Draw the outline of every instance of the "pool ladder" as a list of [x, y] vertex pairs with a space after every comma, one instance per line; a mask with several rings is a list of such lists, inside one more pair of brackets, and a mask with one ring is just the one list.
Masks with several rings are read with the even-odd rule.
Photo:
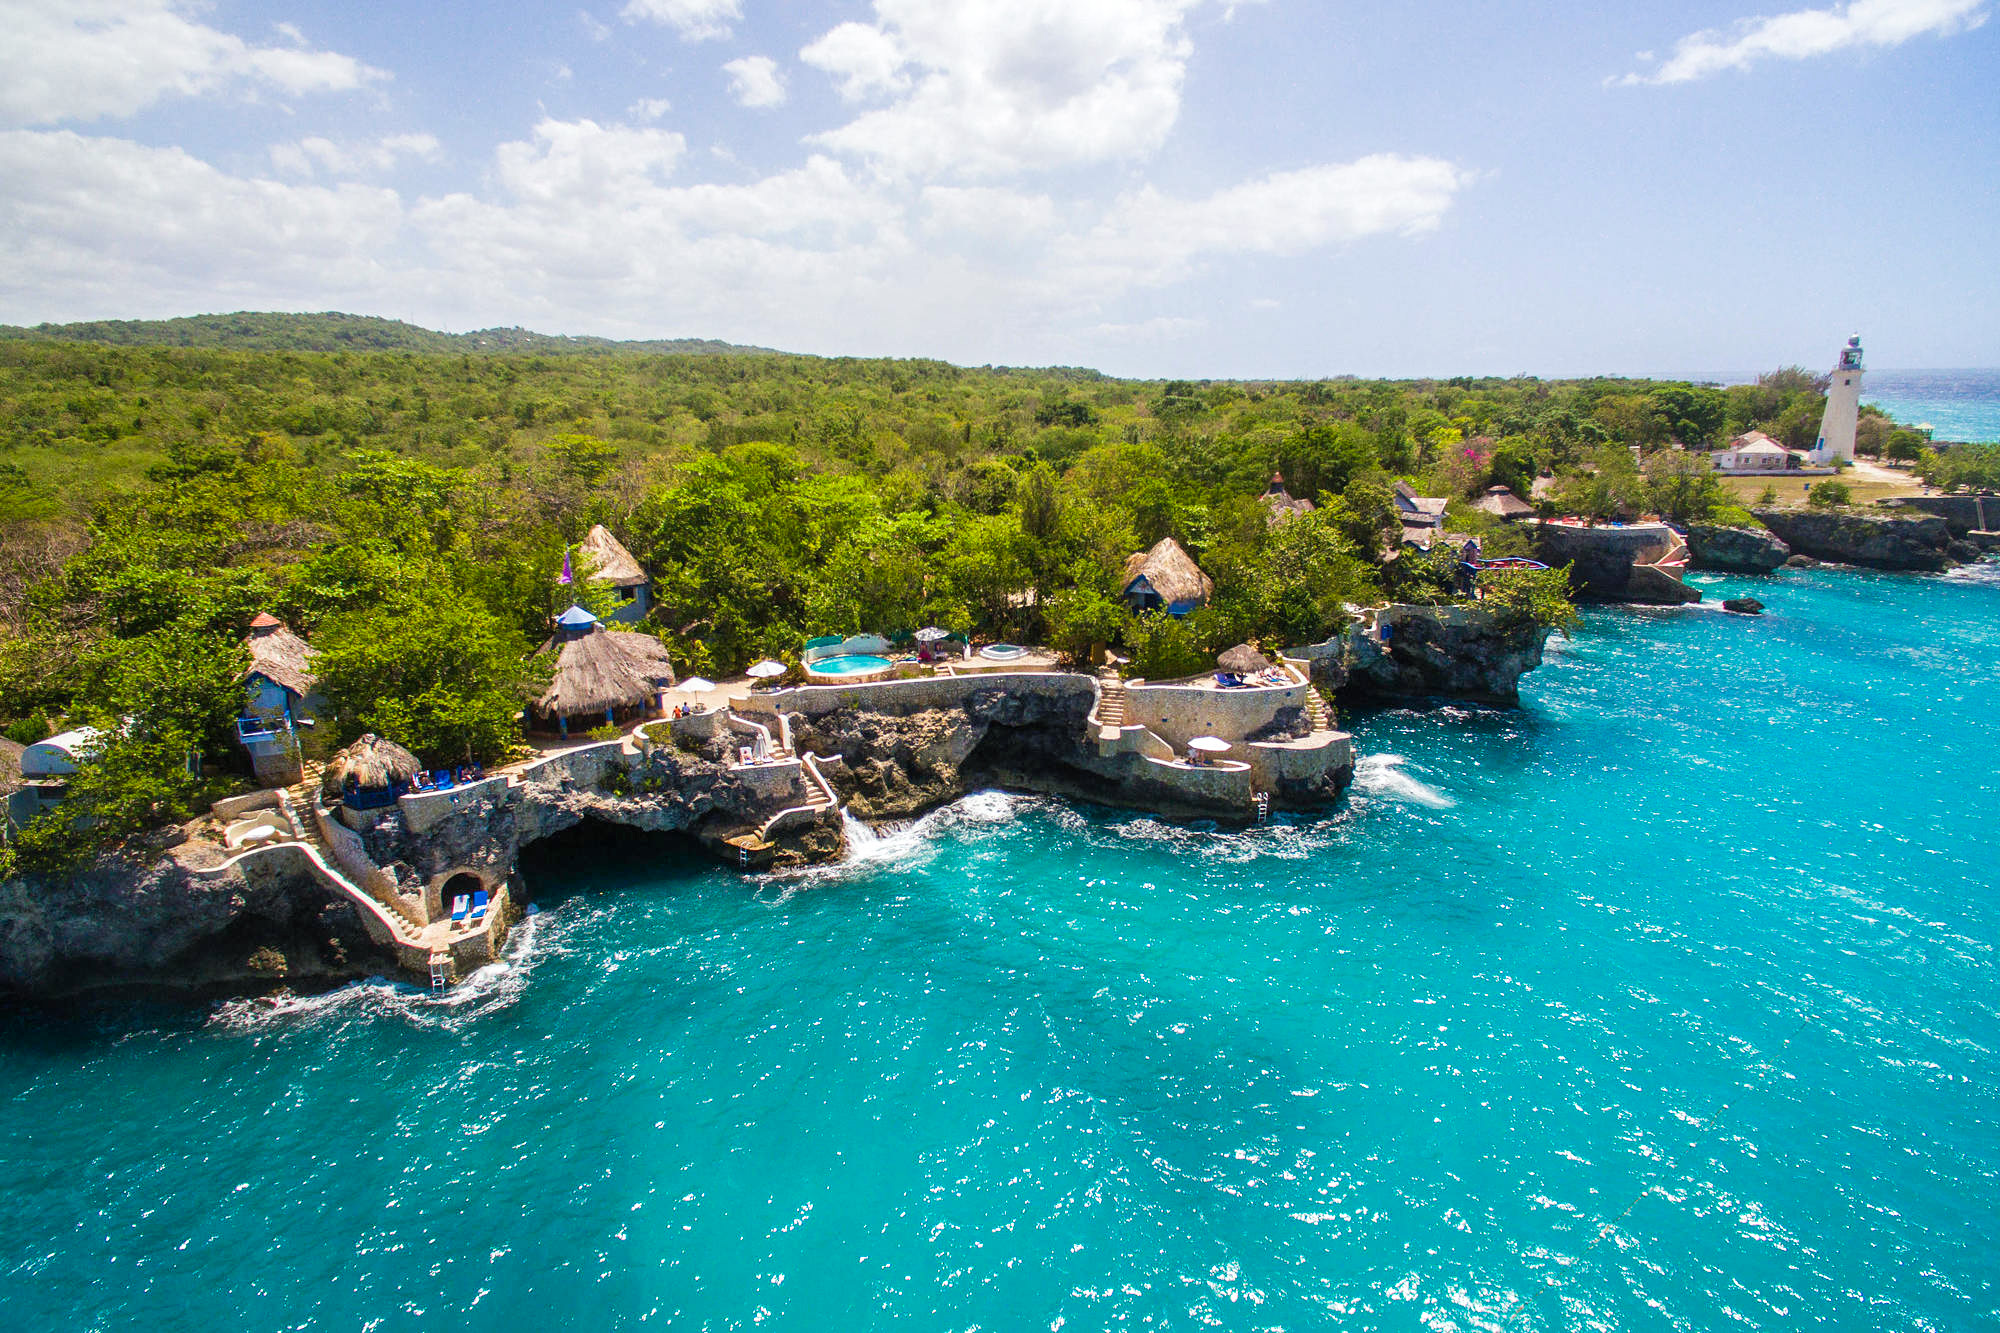
[[429, 968], [431, 991], [434, 997], [441, 996], [448, 986], [449, 980], [449, 956], [441, 953], [433, 953], [429, 960]]
[[1256, 814], [1256, 823], [1260, 825], [1268, 821], [1270, 809], [1270, 797], [1267, 791], [1259, 791], [1254, 793], [1253, 798]]

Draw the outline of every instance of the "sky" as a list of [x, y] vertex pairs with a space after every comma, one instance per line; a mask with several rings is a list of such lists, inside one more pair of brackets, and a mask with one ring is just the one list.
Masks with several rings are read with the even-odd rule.
[[937, 357], [963, 364], [1082, 365], [1138, 377], [1712, 374], [1830, 363], [1853, 331], [1880, 367], [2000, 367], [2000, 0], [1850, 0], [1812, 9], [1705, 0], [1666, 6], [1297, 0], [632, 0], [391, 4], [320, 0], [0, 0], [0, 322], [22, 324], [249, 310], [347, 310], [453, 331], [495, 326], [617, 337], [702, 337], [828, 355]]

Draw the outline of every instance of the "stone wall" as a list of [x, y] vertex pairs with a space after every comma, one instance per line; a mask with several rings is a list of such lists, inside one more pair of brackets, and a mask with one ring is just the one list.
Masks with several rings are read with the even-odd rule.
[[1272, 726], [1286, 710], [1302, 715], [1310, 686], [1302, 681], [1282, 687], [1257, 687], [1223, 690], [1176, 683], [1125, 683], [1127, 722], [1148, 727], [1178, 753], [1196, 736], [1210, 735], [1238, 744]]

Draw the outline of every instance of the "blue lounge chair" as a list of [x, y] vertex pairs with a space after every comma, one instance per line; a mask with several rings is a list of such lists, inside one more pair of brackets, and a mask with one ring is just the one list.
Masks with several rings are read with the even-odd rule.
[[471, 922], [476, 925], [482, 922], [487, 911], [489, 901], [487, 891], [483, 890], [474, 891], [471, 914]]
[[451, 908], [451, 920], [455, 923], [464, 922], [470, 913], [470, 899], [468, 895], [460, 894], [453, 898]]
[[449, 770], [441, 769], [436, 771], [434, 784], [436, 789], [442, 791], [453, 787], [452, 776]]
[[1215, 676], [1218, 688], [1233, 688], [1242, 686], [1243, 682], [1237, 674], [1228, 672], [1216, 672]]

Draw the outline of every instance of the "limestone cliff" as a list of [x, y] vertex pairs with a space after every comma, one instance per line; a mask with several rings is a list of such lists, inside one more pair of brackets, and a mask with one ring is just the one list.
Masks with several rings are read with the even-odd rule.
[[1754, 515], [1794, 552], [1819, 559], [1884, 570], [1941, 571], [1951, 566], [1951, 532], [1942, 517], [1882, 517], [1838, 510], [1760, 509]]
[[[1344, 636], [1339, 672], [1343, 697], [1385, 699], [1446, 696], [1500, 704], [1517, 704], [1519, 677], [1539, 666], [1549, 630], [1525, 623], [1510, 623], [1480, 605], [1425, 606], [1397, 604], [1375, 612], [1372, 620]], [[1387, 641], [1382, 640], [1380, 626], [1391, 629]]]
[[0, 884], [0, 989], [49, 994], [119, 984], [145, 984], [190, 989], [212, 985], [237, 988], [287, 982], [338, 980], [394, 970], [395, 957], [372, 942], [352, 902], [328, 890], [309, 872], [303, 853], [275, 849], [222, 869], [226, 853], [214, 843], [189, 841], [170, 848], [135, 846], [105, 856], [70, 876], [28, 876]]
[[1784, 542], [1764, 529], [1702, 524], [1693, 524], [1688, 531], [1688, 543], [1694, 568], [1711, 571], [1760, 574], [1768, 574], [1783, 566], [1793, 552]]
[[1672, 553], [1679, 539], [1662, 523], [1591, 527], [1544, 522], [1536, 527], [1538, 558], [1554, 567], [1568, 566], [1577, 597], [1598, 601], [1672, 605], [1702, 600], [1702, 592], [1683, 583], [1677, 571], [1657, 563]]
[[984, 787], [998, 785], [1074, 792], [1105, 776], [1094, 753], [1086, 748], [1088, 717], [1095, 699], [1088, 677], [1075, 677], [1076, 686], [1058, 694], [1010, 690], [997, 683], [969, 694], [959, 706], [899, 708], [894, 694], [871, 695], [869, 706], [794, 715], [793, 733], [800, 748], [842, 760], [829, 774], [851, 811], [866, 820], [910, 817]]

